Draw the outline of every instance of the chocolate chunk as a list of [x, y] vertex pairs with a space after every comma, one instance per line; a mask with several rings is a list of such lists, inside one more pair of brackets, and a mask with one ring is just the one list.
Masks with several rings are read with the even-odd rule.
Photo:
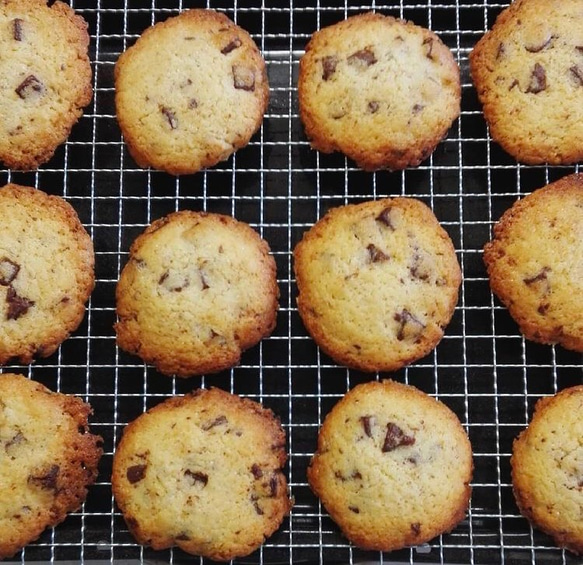
[[337, 56], [327, 56], [322, 59], [322, 79], [325, 81], [329, 80], [331, 76], [335, 73], [338, 61]]
[[505, 44], [501, 42], [498, 47], [496, 54], [496, 60], [499, 60], [505, 53], [506, 49]]
[[165, 106], [160, 106], [160, 111], [168, 123], [171, 129], [174, 130], [178, 128], [178, 121], [174, 112], [169, 108]]
[[413, 115], [417, 115], [423, 110], [425, 106], [421, 104], [416, 104], [412, 107], [412, 111]]
[[253, 475], [255, 479], [259, 479], [263, 477], [263, 472], [258, 464], [253, 464], [251, 468], [251, 472]]
[[569, 70], [579, 83], [580, 86], [583, 86], [583, 70], [580, 66], [576, 65], [572, 66], [571, 66]]
[[415, 522], [417, 523], [411, 523], [410, 528], [414, 535], [417, 536], [420, 534], [421, 530], [421, 526], [419, 522]]
[[551, 267], [543, 267], [537, 274], [531, 277], [524, 278], [523, 281], [528, 287], [533, 287], [542, 294], [545, 295], [550, 292], [550, 281], [547, 274], [551, 271]]
[[7, 451], [12, 447], [18, 445], [22, 443], [26, 440], [25, 436], [19, 430], [5, 445], [5, 450]]
[[147, 465], [143, 464], [139, 464], [128, 467], [126, 474], [127, 479], [132, 485], [142, 480], [145, 476]]
[[581, 54], [583, 54], [583, 46], [576, 46], [575, 49]]
[[391, 212], [392, 208], [389, 206], [384, 209], [381, 212], [375, 219], [377, 221], [391, 229], [393, 231], [396, 229], [394, 223], [391, 218]]
[[360, 511], [358, 507], [354, 506], [349, 506], [348, 509], [354, 513], [358, 514]]
[[537, 53], [547, 48], [556, 37], [552, 35], [542, 42], [538, 44], [532, 45], [525, 45], [525, 48], [528, 52], [533, 53]]
[[428, 262], [418, 249], [416, 249], [409, 264], [409, 272], [411, 277], [423, 281], [427, 281], [430, 276], [432, 271]]
[[270, 497], [276, 497], [278, 489], [279, 481], [277, 475], [275, 475], [275, 474], [271, 476], [269, 483]]
[[0, 285], [6, 286], [11, 284], [14, 280], [18, 274], [20, 270], [20, 265], [11, 260], [7, 258], [2, 258], [0, 261]]
[[372, 243], [367, 246], [369, 254], [370, 259], [372, 263], [384, 262], [389, 260], [391, 258]]
[[528, 87], [526, 91], [528, 93], [538, 94], [543, 91], [547, 88], [546, 75], [545, 69], [538, 63], [536, 63], [532, 71], [531, 75], [531, 79]]
[[367, 108], [370, 114], [371, 113], [376, 113], [379, 109], [380, 106], [378, 101], [374, 100], [368, 102]]
[[13, 37], [15, 41], [22, 41], [23, 39], [23, 25], [24, 21], [20, 18], [16, 18], [12, 21], [13, 33]]
[[184, 476], [188, 477], [192, 480], [192, 485], [200, 484], [203, 488], [207, 485], [208, 481], [208, 475], [204, 473], [187, 469], [184, 473]]
[[263, 509], [260, 507], [255, 496], [251, 496], [251, 501], [255, 510], [258, 515], [263, 515], [264, 513]]
[[425, 54], [427, 58], [433, 60], [433, 46], [434, 42], [433, 38], [429, 37], [426, 37], [423, 41], [422, 46], [426, 46], [426, 50]]
[[363, 427], [364, 431], [366, 435], [367, 436], [372, 438], [373, 437], [372, 432], [372, 428], [375, 422], [375, 420], [374, 416], [367, 415], [365, 416], [360, 417], [360, 421]]
[[237, 64], [232, 66], [233, 82], [235, 90], [236, 89], [247, 91], [255, 91], [255, 75], [253, 69], [242, 65]]
[[204, 423], [201, 427], [204, 431], [208, 431], [213, 428], [228, 423], [226, 416], [222, 415], [214, 419], [214, 420]]
[[414, 339], [416, 340], [420, 337], [425, 325], [408, 311], [407, 309], [403, 309], [402, 311], [395, 314], [394, 319], [399, 323], [399, 327], [397, 335], [397, 339], [400, 341], [407, 339]]
[[367, 67], [371, 66], [377, 62], [376, 58], [373, 51], [368, 47], [365, 48], [354, 53], [347, 58], [348, 65], [363, 67]]
[[510, 91], [514, 88], [520, 85], [518, 79], [514, 79], [510, 85], [508, 89], [508, 91]]
[[41, 95], [44, 91], [44, 85], [36, 76], [31, 74], [25, 78], [15, 90], [16, 94], [22, 99], [26, 99], [34, 95]]
[[384, 453], [392, 451], [401, 446], [409, 446], [415, 444], [415, 437], [406, 435], [400, 427], [391, 422], [387, 424], [387, 431], [382, 448], [382, 452]]
[[229, 42], [226, 46], [221, 49], [221, 54], [225, 55], [230, 53], [236, 49], [241, 46], [242, 42], [241, 41], [238, 37], [235, 37], [234, 39]]
[[57, 480], [60, 469], [59, 465], [53, 464], [46, 473], [37, 476], [31, 475], [28, 478], [28, 482], [37, 486], [44, 490], [57, 490]]
[[9, 286], [6, 297], [6, 301], [8, 305], [8, 308], [6, 316], [7, 320], [16, 320], [27, 313], [30, 307], [34, 306], [35, 302], [23, 297], [19, 296], [13, 286]]

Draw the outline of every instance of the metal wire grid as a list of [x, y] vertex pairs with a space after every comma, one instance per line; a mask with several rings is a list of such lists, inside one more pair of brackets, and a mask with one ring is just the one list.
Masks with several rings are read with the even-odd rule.
[[[56, 390], [79, 395], [94, 406], [93, 430], [103, 436], [105, 453], [97, 482], [82, 509], [16, 556], [18, 562], [189, 562], [193, 559], [176, 550], [157, 552], [136, 545], [112, 500], [109, 478], [113, 452], [125, 424], [165, 398], [203, 386], [217, 386], [264, 403], [279, 415], [288, 435], [288, 478], [296, 503], [292, 514], [262, 548], [243, 562], [266, 563], [575, 563], [575, 557], [555, 548], [550, 538], [531, 528], [518, 512], [511, 494], [509, 459], [513, 438], [526, 426], [537, 398], [581, 382], [581, 357], [562, 349], [536, 345], [521, 338], [513, 321], [490, 293], [480, 253], [493, 223], [517, 198], [575, 169], [518, 166], [490, 140], [468, 73], [466, 56], [506, 3], [436, 0], [369, 3], [327, 0], [269, 0], [188, 2], [179, 0], [77, 0], [70, 3], [90, 24], [96, 95], [68, 141], [49, 163], [33, 174], [0, 170], [0, 181], [30, 185], [65, 197], [76, 209], [95, 243], [97, 284], [83, 326], [51, 357], [29, 367], [11, 366], [4, 370], [22, 372]], [[464, 275], [459, 304], [443, 341], [431, 355], [392, 376], [440, 398], [458, 414], [472, 441], [475, 460], [472, 503], [466, 520], [453, 531], [423, 546], [386, 554], [360, 551], [348, 544], [307, 487], [305, 469], [315, 448], [318, 427], [329, 410], [348, 389], [373, 377], [338, 367], [315, 347], [297, 316], [291, 252], [304, 231], [333, 206], [386, 196], [403, 195], [420, 198], [431, 206], [454, 241]], [[132, 240], [153, 220], [175, 210], [190, 208], [230, 214], [254, 226], [270, 244], [278, 266], [281, 305], [275, 334], [245, 354], [240, 366], [218, 375], [184, 380], [165, 378], [117, 349], [112, 328], [115, 318], [114, 288]], [[321, 155], [310, 150], [298, 117], [296, 87], [298, 61], [313, 30], [370, 9], [411, 20], [435, 30], [455, 53], [462, 72], [463, 90], [462, 115], [432, 157], [418, 168], [396, 173], [364, 173], [340, 155]], [[225, 163], [196, 175], [178, 178], [137, 168], [125, 149], [116, 121], [113, 100], [113, 66], [119, 55], [146, 27], [190, 7], [208, 7], [223, 11], [251, 33], [266, 57], [272, 99], [262, 128], [249, 145]]]

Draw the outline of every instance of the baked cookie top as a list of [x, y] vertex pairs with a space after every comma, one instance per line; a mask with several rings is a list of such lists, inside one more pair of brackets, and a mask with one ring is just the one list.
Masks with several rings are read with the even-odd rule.
[[492, 29], [483, 36], [470, 54], [470, 70], [492, 136], [514, 159], [529, 164], [549, 163], [554, 165], [573, 163], [583, 159], [583, 40], [583, 17], [580, 0], [516, 0], [499, 15]]
[[453, 314], [461, 281], [461, 273], [452, 242], [431, 210], [418, 199], [398, 197], [333, 208], [305, 234], [294, 250], [294, 266], [298, 291], [297, 302], [299, 313], [308, 331], [321, 348], [338, 363], [364, 371], [394, 371], [428, 354], [439, 342]]
[[5, 373], [0, 375], [0, 480], [4, 494], [0, 499], [0, 559], [12, 556], [30, 542], [38, 538], [45, 529], [56, 525], [64, 520], [67, 514], [80, 508], [86, 497], [88, 487], [96, 480], [98, 463], [102, 454], [101, 438], [90, 433], [88, 427], [88, 417], [91, 413], [90, 406], [74, 396], [53, 392], [42, 385], [20, 375]]
[[48, 6], [46, 0], [1, 0], [0, 5], [0, 117], [0, 160], [10, 168], [27, 170], [36, 168], [50, 159], [57, 147], [66, 140], [73, 126], [82, 114], [82, 109], [89, 104], [92, 96], [92, 72], [88, 56], [89, 36], [85, 20], [74, 12], [67, 4], [57, 1]]
[[118, 321], [116, 328], [118, 346], [152, 364], [162, 373], [184, 377], [223, 370], [238, 364], [242, 352], [257, 343], [275, 328], [279, 292], [276, 279], [276, 267], [268, 245], [249, 225], [224, 215], [182, 210], [155, 221], [131, 246], [129, 260], [121, 274], [116, 293]]
[[139, 543], [160, 549], [176, 546], [189, 553], [215, 560], [225, 561], [247, 555], [259, 547], [279, 526], [292, 507], [282, 469], [286, 461], [285, 434], [278, 420], [271, 411], [257, 403], [217, 389], [200, 389], [190, 395], [171, 398], [142, 415], [128, 425], [114, 455], [112, 481], [113, 493], [129, 528]]
[[38, 189], [9, 184], [0, 189], [0, 363], [4, 364], [12, 360], [30, 364], [34, 356], [47, 357], [78, 327], [84, 316], [86, 303], [94, 287], [94, 257], [93, 244], [72, 206], [60, 197], [46, 194]]
[[530, 425], [515, 439], [511, 460], [513, 491], [520, 511], [532, 524], [552, 536], [557, 545], [583, 555], [583, 523], [580, 518], [583, 505], [583, 423], [581, 416], [583, 409], [583, 386], [576, 386], [561, 391], [553, 397], [545, 397], [538, 400]]
[[468, 506], [473, 465], [470, 442], [457, 417], [447, 406], [413, 387], [388, 380], [358, 385], [346, 394], [326, 417], [319, 433], [317, 451], [313, 457], [307, 473], [309, 484], [332, 518], [351, 542], [363, 549], [389, 551], [423, 543], [442, 533], [452, 530], [464, 517]]
[[431, 154], [439, 142], [447, 133], [460, 111], [460, 82], [459, 69], [451, 52], [433, 32], [405, 21], [375, 13], [366, 13], [351, 17], [314, 33], [300, 62], [298, 88], [301, 120], [313, 148], [326, 153], [340, 151], [352, 159], [363, 169], [401, 169], [417, 165]]
[[581, 270], [583, 259], [583, 175], [573, 174], [537, 190], [518, 201], [504, 213], [493, 229], [493, 239], [484, 246], [484, 258], [492, 290], [506, 307], [526, 338], [538, 342], [548, 344], [559, 344], [568, 349], [583, 352], [583, 274]]
[[120, 56], [115, 68], [115, 102], [118, 121], [131, 155], [140, 166], [159, 169], [175, 175], [193, 173], [226, 159], [238, 149], [246, 145], [260, 126], [268, 103], [269, 89], [264, 60], [251, 36], [223, 14], [211, 10], [191, 9], [147, 29], [136, 42]]

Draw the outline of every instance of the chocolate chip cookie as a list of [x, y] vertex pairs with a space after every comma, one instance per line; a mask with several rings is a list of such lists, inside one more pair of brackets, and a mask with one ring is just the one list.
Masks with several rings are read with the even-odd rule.
[[0, 189], [0, 364], [16, 361], [29, 364], [35, 357], [48, 357], [78, 327], [84, 316], [86, 303], [94, 287], [94, 257], [93, 244], [72, 206], [63, 199], [32, 188], [9, 184]]
[[286, 481], [282, 468], [286, 460], [285, 433], [274, 414], [257, 403], [215, 388], [208, 390], [200, 389], [189, 395], [171, 398], [153, 408], [128, 425], [114, 455], [112, 481], [113, 493], [130, 530], [139, 543], [160, 549], [176, 546], [189, 553], [215, 560], [225, 561], [250, 554], [278, 529], [291, 507]]
[[553, 537], [557, 545], [578, 554], [583, 554], [583, 523], [580, 518], [583, 505], [583, 423], [581, 416], [583, 409], [583, 386], [576, 386], [561, 391], [553, 397], [544, 397], [537, 402], [531, 422], [514, 442], [511, 460], [513, 489], [516, 501], [521, 512], [531, 523]]
[[65, 141], [92, 97], [92, 73], [88, 55], [89, 37], [85, 20], [66, 4], [59, 1], [47, 5], [47, 0], [3, 0], [0, 5], [0, 160], [10, 168], [27, 170], [36, 168], [50, 159], [58, 146]]
[[299, 313], [308, 331], [321, 348], [338, 363], [364, 371], [394, 371], [428, 354], [443, 337], [444, 329], [452, 317], [458, 296], [461, 274], [452, 242], [431, 210], [419, 200], [401, 197], [333, 208], [305, 234], [294, 250], [294, 266], [298, 290], [297, 302]]
[[6, 373], [0, 375], [0, 483], [3, 494], [0, 498], [0, 559], [12, 556], [23, 547], [40, 536], [47, 527], [52, 527], [63, 521], [69, 513], [79, 509], [86, 497], [88, 487], [96, 480], [98, 463], [102, 454], [101, 438], [89, 433], [88, 417], [91, 413], [91, 407], [76, 397], [52, 392], [42, 385], [19, 375]]
[[352, 159], [363, 169], [372, 170], [387, 168], [396, 170], [418, 165], [432, 153], [439, 142], [447, 133], [460, 111], [460, 72], [452, 53], [432, 31], [410, 23], [377, 13], [366, 13], [354, 16], [314, 33], [300, 62], [298, 88], [301, 120], [313, 148], [325, 153], [340, 151]]
[[554, 165], [574, 163], [583, 159], [583, 23], [580, 0], [516, 0], [499, 15], [493, 27], [479, 41], [470, 54], [470, 69], [492, 137], [512, 156], [520, 162], [531, 164], [549, 163]]
[[140, 166], [159, 169], [175, 175], [194, 173], [228, 158], [234, 152], [248, 143], [261, 124], [268, 103], [269, 89], [264, 60], [250, 35], [223, 14], [211, 10], [191, 9], [147, 29], [132, 47], [121, 55], [115, 67], [115, 100], [118, 121], [131, 155]]
[[517, 202], [505, 212], [493, 228], [493, 239], [484, 246], [484, 258], [492, 290], [504, 304], [526, 338], [543, 344], [558, 344], [575, 351], [583, 352], [583, 280], [580, 267], [583, 263], [583, 234], [580, 227], [583, 223], [583, 174], [573, 174], [537, 190]]
[[155, 221], [131, 246], [129, 260], [122, 272], [117, 288], [117, 312], [119, 320], [115, 327], [119, 347], [154, 365], [161, 373], [183, 377], [224, 370], [238, 364], [242, 352], [257, 343], [275, 328], [279, 292], [276, 279], [276, 267], [268, 245], [249, 225], [224, 215], [190, 211], [180, 211]]
[[446, 405], [430, 397], [414, 387], [388, 380], [359, 385], [346, 394], [327, 416], [319, 432], [318, 449], [312, 459], [307, 473], [309, 484], [332, 518], [351, 542], [364, 549], [390, 551], [427, 542], [439, 534], [451, 531], [465, 516], [471, 493], [470, 484], [473, 468], [470, 442], [457, 417]]

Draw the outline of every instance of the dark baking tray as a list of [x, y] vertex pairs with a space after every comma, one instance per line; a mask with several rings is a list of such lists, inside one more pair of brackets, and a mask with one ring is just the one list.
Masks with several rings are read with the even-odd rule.
[[[391, 563], [510, 564], [577, 563], [575, 556], [555, 548], [550, 537], [531, 529], [515, 507], [510, 484], [509, 459], [513, 438], [525, 427], [537, 398], [582, 382], [581, 355], [524, 341], [508, 314], [490, 292], [481, 254], [495, 220], [519, 197], [577, 168], [519, 166], [490, 139], [468, 72], [468, 52], [508, 2], [429, 0], [391, 2], [240, 0], [197, 2], [173, 0], [78, 0], [70, 3], [89, 22], [96, 96], [65, 145], [34, 174], [0, 170], [0, 181], [30, 185], [64, 197], [75, 207], [95, 243], [97, 284], [82, 326], [49, 358], [28, 366], [7, 366], [3, 370], [22, 372], [56, 390], [81, 396], [94, 407], [93, 430], [103, 436], [105, 453], [98, 478], [83, 508], [16, 556], [15, 561], [148, 563], [191, 562], [195, 559], [177, 550], [156, 552], [136, 545], [112, 499], [110, 481], [112, 456], [125, 424], [164, 399], [200, 387], [216, 386], [259, 401], [279, 414], [288, 435], [289, 461], [286, 469], [296, 506], [279, 531], [243, 563]], [[395, 194], [419, 198], [431, 206], [454, 242], [464, 275], [458, 307], [442, 342], [431, 355], [390, 376], [438, 397], [456, 412], [472, 440], [475, 460], [472, 501], [467, 518], [454, 531], [420, 547], [384, 554], [362, 551], [348, 544], [307, 487], [305, 469], [315, 448], [318, 427], [329, 410], [345, 392], [356, 384], [387, 375], [367, 375], [339, 367], [319, 351], [307, 334], [297, 314], [291, 252], [303, 233], [331, 207]], [[278, 323], [273, 335], [245, 354], [239, 367], [218, 375], [180, 380], [165, 377], [116, 348], [112, 326], [115, 321], [115, 285], [132, 241], [151, 221], [175, 210], [188, 208], [230, 214], [253, 225], [270, 244], [277, 263], [281, 296]], [[309, 149], [298, 115], [296, 83], [299, 59], [312, 31], [370, 8], [432, 28], [453, 51], [460, 65], [463, 85], [462, 114], [433, 155], [419, 167], [401, 172], [364, 173], [340, 155], [322, 155]], [[177, 178], [137, 167], [128, 154], [115, 119], [113, 69], [117, 57], [147, 27], [189, 7], [208, 7], [223, 11], [251, 33], [266, 57], [272, 97], [263, 126], [249, 145], [226, 162], [199, 174]]]

